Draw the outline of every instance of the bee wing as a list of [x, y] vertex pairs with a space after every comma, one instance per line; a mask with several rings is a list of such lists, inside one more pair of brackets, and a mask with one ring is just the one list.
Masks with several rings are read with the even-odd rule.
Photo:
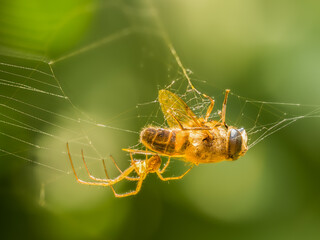
[[160, 90], [158, 99], [163, 113], [168, 124], [170, 128], [175, 128], [179, 127], [179, 123], [184, 127], [196, 127], [201, 125], [198, 122], [197, 117], [182, 99], [175, 94], [167, 90]]

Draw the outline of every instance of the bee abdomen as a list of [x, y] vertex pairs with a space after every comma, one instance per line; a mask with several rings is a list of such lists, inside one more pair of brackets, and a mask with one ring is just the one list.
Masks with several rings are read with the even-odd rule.
[[140, 135], [141, 141], [146, 147], [157, 152], [166, 154], [170, 155], [174, 153], [175, 153], [175, 149], [176, 133], [173, 131], [166, 129], [149, 127], [143, 130]]

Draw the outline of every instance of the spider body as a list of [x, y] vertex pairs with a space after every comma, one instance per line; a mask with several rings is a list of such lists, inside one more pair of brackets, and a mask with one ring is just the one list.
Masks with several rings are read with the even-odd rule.
[[138, 176], [143, 176], [144, 178], [148, 175], [145, 173], [153, 173], [157, 172], [160, 168], [161, 164], [161, 158], [157, 155], [156, 155], [144, 160], [134, 160], [132, 163]]

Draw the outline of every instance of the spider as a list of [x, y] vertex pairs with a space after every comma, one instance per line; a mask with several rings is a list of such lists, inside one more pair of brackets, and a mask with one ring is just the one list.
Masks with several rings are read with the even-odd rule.
[[[144, 160], [134, 160], [132, 151], [128, 154], [130, 154], [131, 162], [130, 167], [123, 171], [119, 168], [113, 157], [110, 154], [110, 157], [114, 164], [121, 174], [117, 177], [113, 179], [109, 178], [104, 160], [102, 160], [103, 165], [105, 173], [107, 178], [105, 179], [97, 178], [91, 175], [84, 158], [83, 150], [81, 150], [82, 159], [87, 173], [90, 179], [91, 179], [97, 182], [89, 182], [79, 179], [74, 167], [68, 143], [66, 144], [69, 158], [73, 172], [76, 178], [77, 182], [87, 185], [102, 186], [106, 187], [110, 186], [114, 194], [114, 196], [119, 198], [134, 195], [136, 195], [140, 190], [143, 182], [149, 173], [156, 173], [162, 181], [177, 180], [182, 178], [192, 169], [194, 165], [193, 165], [185, 172], [182, 175], [174, 177], [163, 177], [162, 174], [164, 173], [170, 162], [170, 156], [162, 169], [160, 169], [162, 161], [158, 154], [153, 155], [153, 153], [145, 153], [146, 159]], [[130, 192], [120, 194], [115, 191], [113, 185], [123, 180], [124, 179], [131, 181], [137, 181], [137, 185], [135, 190]], [[128, 177], [134, 170], [139, 177]], [[149, 154], [152, 156], [148, 157]]]

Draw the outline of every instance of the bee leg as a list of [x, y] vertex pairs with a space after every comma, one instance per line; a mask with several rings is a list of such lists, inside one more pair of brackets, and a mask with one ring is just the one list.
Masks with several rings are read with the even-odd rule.
[[175, 180], [182, 179], [194, 166], [194, 164], [192, 164], [190, 168], [184, 173], [180, 176], [172, 177], [166, 177], [166, 178], [162, 176], [163, 175], [159, 172], [161, 171], [158, 171], [156, 172], [159, 178], [163, 181]]
[[230, 91], [229, 89], [226, 89], [225, 94], [224, 103], [223, 101], [221, 116], [221, 120], [222, 124], [226, 126], [227, 127], [226, 123], [225, 122], [226, 108], [228, 95]]
[[203, 94], [203, 96], [209, 99], [211, 103], [210, 104], [207, 110], [205, 117], [205, 122], [207, 122], [213, 109], [215, 101], [209, 96], [208, 96], [205, 94]]

